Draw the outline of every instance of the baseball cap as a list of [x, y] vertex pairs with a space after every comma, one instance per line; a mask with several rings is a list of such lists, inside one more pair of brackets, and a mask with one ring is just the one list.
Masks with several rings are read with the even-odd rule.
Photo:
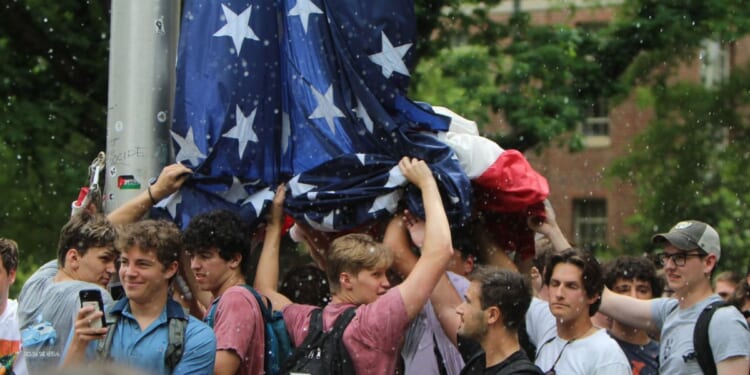
[[684, 250], [700, 249], [709, 254], [715, 254], [718, 261], [721, 253], [719, 236], [715, 229], [709, 225], [703, 222], [694, 220], [686, 220], [678, 223], [669, 230], [669, 232], [657, 234], [652, 237], [652, 243], [657, 244], [661, 244], [668, 242], [679, 249]]

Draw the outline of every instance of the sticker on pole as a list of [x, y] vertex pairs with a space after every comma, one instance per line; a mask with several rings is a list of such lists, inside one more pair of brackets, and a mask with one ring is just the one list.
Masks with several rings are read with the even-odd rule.
[[118, 175], [117, 185], [119, 189], [124, 190], [136, 190], [141, 188], [141, 184], [137, 181], [133, 175]]

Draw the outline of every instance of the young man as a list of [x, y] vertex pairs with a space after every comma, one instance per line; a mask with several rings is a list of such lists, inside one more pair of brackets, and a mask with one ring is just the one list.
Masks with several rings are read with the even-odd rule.
[[9, 290], [12, 284], [15, 282], [16, 272], [19, 260], [19, 256], [17, 243], [12, 240], [0, 237], [0, 373], [7, 373], [19, 375], [23, 375], [27, 374], [26, 364], [21, 349], [21, 340], [17, 314], [17, 302], [9, 298]]
[[[343, 343], [352, 359], [357, 374], [393, 374], [401, 341], [410, 321], [419, 313], [439, 279], [443, 274], [452, 255], [450, 230], [437, 185], [431, 171], [423, 161], [405, 157], [399, 163], [399, 167], [404, 176], [421, 190], [426, 216], [425, 240], [422, 255], [407, 278], [397, 286], [391, 289], [385, 271], [390, 267], [393, 257], [390, 250], [367, 235], [359, 234], [349, 234], [334, 240], [326, 255], [326, 270], [332, 294], [332, 301], [323, 310], [323, 323], [325, 331], [330, 329], [337, 317], [350, 308], [357, 306], [356, 315], [343, 332]], [[263, 278], [256, 278], [256, 288], [271, 299], [275, 308], [281, 308], [287, 328], [295, 345], [300, 345], [307, 335], [314, 306], [290, 304], [289, 299], [275, 291], [276, 285]], [[264, 247], [279, 247], [280, 221], [268, 225]]]
[[725, 271], [718, 274], [714, 279], [713, 284], [714, 292], [720, 296], [723, 300], [728, 301], [732, 298], [735, 292], [741, 281], [741, 277], [732, 271]]
[[[663, 252], [659, 254], [667, 279], [668, 287], [674, 291], [676, 298], [662, 298], [650, 300], [641, 300], [605, 291], [602, 300], [602, 312], [630, 326], [661, 334], [659, 364], [659, 372], [663, 374], [702, 374], [694, 349], [693, 334], [697, 318], [708, 304], [722, 299], [713, 293], [711, 285], [711, 275], [721, 255], [719, 235], [710, 225], [699, 221], [690, 220], [678, 223], [667, 232], [652, 236], [652, 242], [663, 247]], [[750, 334], [747, 323], [739, 311], [731, 306], [717, 310], [711, 320], [708, 332], [710, 345], [718, 374], [747, 374], [750, 369]]]
[[113, 225], [101, 214], [90, 214], [84, 211], [70, 218], [61, 230], [57, 251], [57, 261], [51, 261], [43, 265], [25, 282], [19, 297], [18, 317], [22, 335], [24, 353], [30, 372], [37, 372], [59, 364], [66, 339], [73, 329], [73, 320], [80, 306], [79, 291], [86, 289], [97, 289], [101, 292], [105, 305], [111, 305], [112, 300], [105, 288], [115, 271], [115, 261], [118, 255], [114, 245], [116, 231]]
[[183, 242], [191, 257], [191, 267], [200, 289], [211, 293], [213, 301], [206, 315], [216, 335], [217, 347], [214, 371], [215, 375], [232, 374], [250, 375], [263, 373], [264, 368], [264, 320], [256, 299], [252, 293], [246, 289], [246, 273], [249, 269], [249, 257], [251, 245], [250, 231], [238, 215], [227, 211], [214, 211], [195, 216], [191, 221], [183, 234]]
[[[599, 307], [601, 294], [604, 287], [601, 267], [595, 258], [588, 252], [576, 249], [568, 249], [550, 256], [544, 275], [544, 283], [548, 287], [549, 299], [549, 311], [554, 317], [556, 331], [547, 327], [528, 327], [531, 340], [537, 347], [536, 365], [547, 373], [591, 375], [592, 374], [625, 375], [632, 374], [628, 360], [616, 342], [604, 331], [593, 326], [591, 319]], [[537, 310], [533, 315], [527, 317], [527, 324], [531, 326], [542, 324], [549, 324], [549, 320]]]
[[[457, 343], [462, 352], [471, 354], [464, 356], [470, 358], [461, 374], [517, 374], [542, 375], [541, 370], [532, 364], [519, 344], [518, 329], [531, 302], [531, 288], [522, 275], [512, 271], [479, 266], [469, 277], [471, 283], [465, 295], [465, 301], [455, 310], [460, 321], [457, 333]], [[451, 336], [456, 341], [456, 335]], [[477, 343], [482, 346], [477, 348]]]
[[[105, 354], [116, 363], [158, 374], [213, 374], [216, 343], [213, 333], [208, 326], [186, 313], [179, 304], [170, 297], [169, 286], [179, 267], [178, 261], [182, 247], [179, 229], [172, 223], [166, 221], [144, 220], [126, 226], [118, 241], [118, 246], [122, 251], [119, 275], [125, 291], [126, 297], [115, 304], [108, 312], [117, 319], [116, 324], [101, 328], [92, 327], [91, 322], [101, 317], [103, 313], [88, 306], [80, 309], [76, 318], [74, 334], [69, 343], [64, 361], [64, 366], [74, 366], [86, 360], [96, 359], [96, 339], [104, 339], [108, 330], [113, 330], [110, 351]], [[172, 370], [165, 364], [165, 355], [169, 342], [170, 319], [179, 319], [187, 321], [182, 342], [183, 354]]]
[[[656, 295], [661, 295], [663, 287], [661, 278], [657, 274], [654, 264], [644, 257], [620, 256], [607, 266], [605, 277], [605, 286], [616, 293], [644, 300], [650, 300]], [[630, 362], [634, 375], [658, 375], [658, 364], [659, 344], [648, 336], [646, 331], [631, 327], [624, 323], [614, 320], [608, 332], [618, 343]]]

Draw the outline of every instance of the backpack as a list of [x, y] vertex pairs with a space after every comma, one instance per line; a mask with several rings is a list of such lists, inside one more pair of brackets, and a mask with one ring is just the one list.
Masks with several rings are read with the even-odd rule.
[[[267, 299], [267, 307], [260, 295], [255, 289], [246, 284], [242, 286], [253, 294], [259, 306], [264, 323], [264, 370], [265, 374], [276, 375], [280, 374], [283, 363], [292, 355], [292, 347], [284, 321], [283, 316], [280, 311], [273, 311], [271, 301]], [[212, 305], [206, 318], [206, 323], [212, 328], [214, 327], [216, 310], [218, 303], [218, 298]]]
[[[168, 342], [164, 357], [165, 366], [171, 373], [180, 361], [184, 351], [184, 345], [186, 328], [189, 320], [189, 313], [183, 309], [183, 317], [168, 317]], [[110, 354], [112, 342], [116, 326], [120, 318], [120, 314], [113, 314], [107, 318], [112, 321], [105, 337], [103, 340], [99, 340], [96, 349], [98, 358], [102, 360], [111, 360]]]
[[709, 339], [708, 331], [710, 322], [714, 313], [719, 309], [725, 306], [730, 306], [730, 304], [724, 301], [715, 301], [706, 306], [697, 319], [693, 334], [694, 351], [698, 362], [703, 374], [710, 375], [715, 375], [717, 372]]
[[345, 329], [355, 315], [356, 307], [350, 307], [337, 318], [331, 330], [327, 332], [323, 331], [322, 309], [318, 308], [313, 311], [307, 336], [291, 357], [285, 364], [283, 373], [303, 373], [313, 375], [348, 375], [356, 373], [350, 356], [344, 345], [342, 338]]

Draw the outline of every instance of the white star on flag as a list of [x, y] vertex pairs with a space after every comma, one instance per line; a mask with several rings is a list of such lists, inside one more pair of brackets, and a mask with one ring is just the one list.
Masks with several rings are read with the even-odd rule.
[[309, 0], [298, 0], [294, 7], [289, 11], [288, 16], [299, 16], [305, 33], [306, 34], [307, 32], [310, 14], [323, 14], [322, 10]]
[[355, 111], [358, 117], [362, 119], [368, 131], [368, 132], [372, 133], [373, 131], [373, 122], [366, 110], [363, 103], [358, 98], [357, 101], [358, 105]]
[[296, 175], [287, 183], [292, 193], [292, 196], [299, 196], [308, 192], [318, 187], [317, 186], [310, 184], [303, 183], [299, 182], [299, 176], [301, 175]]
[[217, 194], [229, 202], [234, 203], [245, 200], [248, 196], [247, 192], [244, 188], [244, 183], [243, 185], [237, 176], [233, 176], [233, 181], [231, 187], [226, 191]]
[[248, 142], [258, 142], [257, 136], [253, 129], [253, 125], [257, 110], [257, 108], [252, 111], [250, 115], [245, 117], [238, 104], [236, 107], [236, 113], [235, 117], [236, 125], [222, 136], [238, 140], [239, 157], [241, 160]]
[[368, 212], [369, 213], [374, 213], [380, 210], [384, 209], [391, 213], [395, 212], [398, 205], [398, 202], [401, 197], [402, 193], [401, 189], [399, 189], [387, 194], [378, 196], [374, 201], [372, 206]]
[[399, 169], [398, 164], [389, 170], [388, 179], [384, 186], [388, 188], [392, 187], [401, 186], [406, 183], [406, 179], [403, 174]]
[[308, 118], [311, 119], [325, 118], [326, 121], [332, 133], [336, 134], [334, 119], [337, 117], [345, 117], [344, 113], [335, 105], [333, 89], [331, 84], [324, 95], [322, 94], [313, 87], [311, 86], [312, 91], [317, 101], [317, 106], [313, 112]]
[[205, 160], [206, 155], [201, 152], [194, 141], [193, 128], [189, 127], [187, 134], [184, 138], [173, 131], [170, 131], [172, 136], [179, 145], [180, 149], [174, 159], [178, 162], [188, 161], [193, 166], [197, 166], [201, 158]]
[[252, 6], [247, 7], [239, 16], [230, 9], [230, 8], [223, 4], [221, 4], [225, 19], [227, 23], [220, 29], [213, 34], [214, 37], [218, 37], [227, 36], [231, 37], [234, 45], [237, 56], [239, 56], [243, 42], [245, 38], [259, 41], [259, 39], [249, 25], [249, 21], [252, 10]]
[[176, 219], [177, 215], [176, 210], [177, 212], [177, 205], [181, 203], [182, 199], [181, 191], [177, 191], [166, 198], [157, 203], [154, 207], [162, 208], [166, 209], [172, 218]]
[[314, 229], [321, 231], [330, 232], [334, 231], [334, 224], [333, 226], [334, 218], [334, 212], [332, 209], [329, 214], [325, 216], [322, 223], [319, 223], [315, 221], [306, 214], [304, 216], [307, 223]]
[[410, 75], [408, 70], [403, 60], [403, 58], [412, 45], [412, 43], [407, 43], [400, 46], [394, 47], [383, 31], [381, 31], [382, 39], [382, 48], [381, 52], [369, 56], [369, 59], [374, 63], [381, 66], [383, 75], [388, 79], [395, 72], [408, 76]]
[[282, 126], [281, 133], [282, 149], [282, 153], [284, 154], [288, 151], [291, 129], [289, 113], [283, 111], [282, 116]]
[[243, 206], [247, 204], [251, 204], [255, 211], [256, 215], [260, 215], [264, 205], [264, 202], [269, 201], [273, 199], [275, 193], [269, 188], [267, 187], [258, 191], [252, 195], [247, 198], [242, 204]]

